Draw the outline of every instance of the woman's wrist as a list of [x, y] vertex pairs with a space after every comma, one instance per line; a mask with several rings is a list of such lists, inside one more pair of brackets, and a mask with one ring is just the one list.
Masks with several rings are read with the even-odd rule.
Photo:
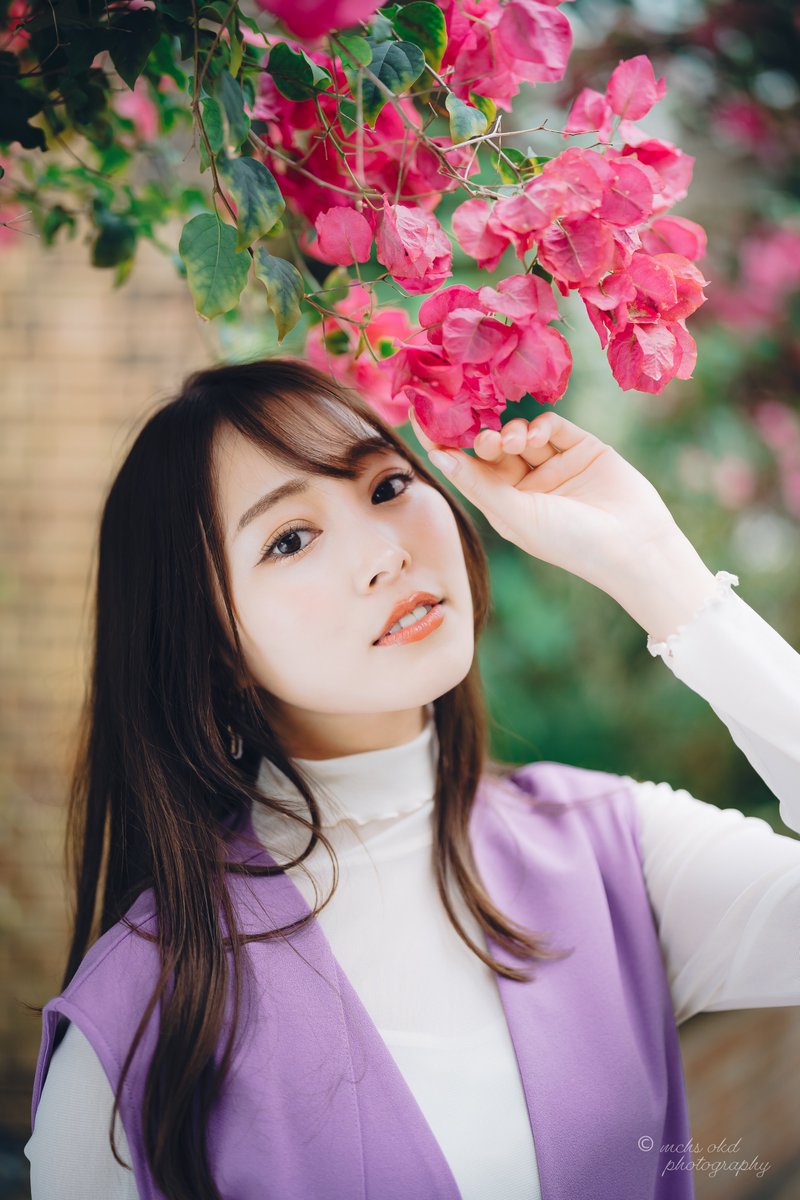
[[612, 589], [605, 589], [650, 636], [659, 642], [664, 641], [681, 626], [687, 624], [704, 605], [716, 588], [716, 576], [705, 564], [695, 548], [677, 527], [675, 533], [663, 542], [646, 547], [627, 559], [618, 572]]

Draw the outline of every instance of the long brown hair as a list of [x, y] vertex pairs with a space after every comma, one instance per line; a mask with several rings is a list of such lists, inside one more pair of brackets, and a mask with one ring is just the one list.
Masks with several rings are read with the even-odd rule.
[[[130, 1049], [116, 1093], [110, 1136], [125, 1078], [151, 1012], [161, 1002], [159, 1037], [149, 1069], [144, 1096], [144, 1142], [153, 1177], [170, 1200], [221, 1200], [208, 1166], [206, 1120], [225, 1079], [236, 1030], [245, 937], [222, 935], [238, 928], [225, 876], [231, 868], [266, 875], [282, 868], [231, 866], [224, 849], [232, 826], [257, 803], [307, 827], [309, 844], [288, 866], [297, 865], [321, 840], [334, 864], [332, 895], [337, 883], [335, 853], [323, 832], [314, 795], [279, 741], [272, 698], [248, 680], [232, 604], [213, 469], [214, 434], [226, 423], [275, 460], [313, 475], [353, 478], [366, 445], [364, 422], [448, 500], [458, 525], [472, 595], [476, 641], [488, 618], [490, 599], [487, 560], [475, 526], [460, 504], [365, 399], [299, 360], [274, 358], [195, 371], [185, 380], [179, 394], [148, 415], [107, 495], [100, 524], [91, 669], [70, 791], [66, 852], [75, 898], [73, 933], [61, 990], [65, 989], [94, 939], [121, 920], [139, 893], [152, 888], [162, 973]], [[498, 973], [517, 980], [531, 975], [498, 962], [463, 930], [449, 894], [454, 883], [483, 929], [514, 955], [526, 960], [561, 956], [497, 910], [479, 878], [467, 831], [479, 777], [505, 771], [488, 753], [485, 705], [476, 656], [465, 679], [433, 702], [439, 753], [434, 806], [434, 863], [439, 894], [454, 928], [476, 955]], [[293, 781], [308, 805], [308, 820], [258, 790], [255, 776], [264, 755]], [[219, 1066], [214, 1062], [229, 994], [234, 1017]], [[266, 932], [256, 940], [287, 935], [317, 916], [321, 903], [299, 925]], [[231, 757], [231, 731], [241, 737], [245, 753]]]

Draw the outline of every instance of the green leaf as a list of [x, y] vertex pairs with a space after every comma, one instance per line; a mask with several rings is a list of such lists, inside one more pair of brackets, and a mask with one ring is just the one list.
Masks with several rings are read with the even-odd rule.
[[351, 277], [345, 266], [337, 265], [327, 275], [320, 290], [324, 298], [324, 303], [328, 308], [350, 296]]
[[224, 20], [230, 7], [226, 0], [204, 0], [198, 11], [198, 17], [217, 21], [220, 25]]
[[324, 340], [325, 347], [332, 353], [336, 355], [340, 355], [346, 353], [350, 348], [351, 344], [351, 340], [347, 332], [341, 329], [337, 329], [325, 335]]
[[33, 92], [17, 81], [20, 65], [16, 55], [8, 51], [0, 51], [0, 144], [18, 141], [23, 148], [30, 149], [37, 147], [46, 150], [45, 136], [42, 129], [28, 124], [29, 118], [39, 113], [44, 106], [44, 99], [35, 97]]
[[[514, 147], [508, 147], [503, 150], [506, 159], [501, 158], [498, 153], [493, 153], [491, 157], [491, 163], [504, 183], [512, 185], [527, 181], [540, 173], [543, 165], [548, 159], [540, 159], [535, 156], [529, 157]], [[516, 172], [513, 167], [517, 168]], [[510, 160], [510, 164], [506, 160]]]
[[369, 26], [369, 39], [372, 43], [376, 43], [393, 40], [394, 36], [394, 32], [391, 18], [397, 10], [397, 6], [392, 6], [392, 9], [387, 8], [376, 13]]
[[490, 125], [495, 120], [497, 113], [497, 106], [493, 100], [473, 92], [469, 92], [469, 98], [472, 103], [484, 113]]
[[394, 29], [401, 38], [413, 43], [423, 50], [427, 62], [438, 72], [447, 44], [447, 38], [445, 18], [441, 8], [427, 0], [415, 0], [400, 8], [393, 19]]
[[334, 40], [334, 45], [343, 64], [348, 67], [355, 69], [362, 65], [369, 65], [372, 60], [372, 51], [369, 43], [365, 37], [349, 35], [338, 35]]
[[222, 222], [216, 214], [204, 213], [194, 217], [184, 226], [179, 243], [179, 254], [186, 267], [188, 283], [198, 314], [209, 318], [228, 311], [237, 304], [248, 275], [250, 254], [236, 251], [236, 230], [231, 226]]
[[[370, 40], [373, 57], [369, 69], [393, 95], [398, 96], [406, 92], [424, 70], [425, 58], [420, 48], [412, 43], [403, 41], [374, 43]], [[373, 128], [378, 115], [387, 101], [387, 97], [370, 78], [365, 75], [362, 92], [363, 111], [365, 119]]]
[[227, 119], [229, 134], [229, 143], [234, 149], [238, 149], [247, 137], [250, 129], [250, 120], [244, 110], [244, 101], [240, 85], [231, 75], [227, 69], [223, 69], [217, 78], [214, 90], [214, 95], [220, 102]]
[[358, 127], [357, 116], [357, 110], [355, 102], [349, 99], [343, 99], [338, 102], [337, 116], [343, 132], [347, 137]]
[[276, 320], [279, 344], [288, 332], [296, 325], [300, 318], [300, 303], [304, 294], [303, 280], [299, 271], [285, 259], [270, 254], [262, 247], [257, 247], [255, 252], [254, 267], [256, 276], [266, 287], [268, 305]]
[[42, 231], [46, 245], [52, 245], [59, 229], [65, 227], [69, 229], [71, 237], [76, 233], [76, 221], [73, 214], [57, 203], [45, 214], [42, 224]]
[[145, 8], [127, 10], [119, 14], [114, 25], [110, 26], [108, 32], [108, 48], [112, 61], [117, 72], [129, 88], [133, 89], [136, 80], [143, 70], [151, 51], [155, 48], [161, 35], [161, 22], [157, 10]]
[[272, 229], [285, 207], [285, 202], [275, 178], [263, 163], [251, 157], [218, 159], [218, 168], [230, 194], [237, 206], [237, 219], [238, 235], [236, 249], [241, 251]]
[[203, 123], [212, 153], [216, 155], [221, 151], [224, 144], [224, 134], [222, 110], [218, 101], [212, 96], [201, 101], [202, 117]]
[[325, 91], [332, 83], [331, 75], [308, 57], [304, 51], [295, 52], [284, 42], [278, 42], [271, 48], [267, 65], [267, 69], [280, 93], [290, 100], [299, 101], [310, 99], [316, 94]]
[[230, 44], [231, 52], [229, 68], [230, 72], [233, 77], [237, 76], [242, 63], [244, 46], [243, 41], [237, 30], [232, 29], [230, 35]]
[[191, 0], [159, 0], [158, 6], [160, 11], [176, 21], [181, 23], [190, 21], [192, 14], [192, 5]]
[[450, 133], [453, 144], [458, 144], [485, 133], [488, 126], [487, 116], [479, 109], [470, 105], [456, 97], [451, 91], [446, 98], [445, 104], [450, 116]]
[[98, 234], [91, 248], [91, 261], [93, 266], [102, 268], [116, 266], [134, 255], [137, 237], [137, 229], [123, 217], [110, 211], [100, 201], [95, 201], [93, 207], [93, 219], [98, 229]]

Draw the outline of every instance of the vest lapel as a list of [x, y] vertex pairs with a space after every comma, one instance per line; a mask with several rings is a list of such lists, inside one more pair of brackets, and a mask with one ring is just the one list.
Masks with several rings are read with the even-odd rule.
[[[691, 1177], [659, 1179], [659, 1145], [670, 1139], [666, 1134], [664, 1100], [672, 1086], [672, 1130], [689, 1133], [683, 1112], [682, 1076], [673, 1013], [630, 827], [605, 803], [594, 848], [585, 825], [575, 812], [547, 810], [533, 820], [528, 798], [503, 805], [476, 804], [472, 816], [472, 843], [478, 868], [493, 900], [506, 915], [531, 931], [549, 935], [552, 949], [576, 948], [568, 958], [533, 962], [534, 979], [523, 983], [498, 975], [498, 985], [520, 1070], [533, 1134], [543, 1200], [612, 1200], [693, 1196]], [[522, 964], [489, 937], [489, 949], [500, 962], [517, 968]], [[643, 1137], [656, 1147], [652, 1155], [640, 1148]]]
[[[406, 1200], [410, 1196], [424, 1196], [428, 1200], [460, 1200], [460, 1191], [445, 1156], [413, 1094], [369, 1014], [334, 955], [320, 922], [314, 917], [287, 951], [285, 938], [249, 946], [266, 979], [272, 980], [265, 1016], [279, 1023], [279, 1040], [270, 1039], [268, 1080], [309, 1079], [315, 1093], [325, 1096], [324, 1145], [308, 1145], [308, 1111], [299, 1101], [294, 1135], [303, 1146], [302, 1185], [293, 1164], [286, 1172], [286, 1192], [276, 1188], [275, 1195], [323, 1195], [350, 1200]], [[257, 880], [230, 875], [238, 892], [238, 910], [242, 928], [251, 933], [298, 921], [310, 912], [307, 902], [287, 873]], [[250, 865], [277, 865], [264, 848], [255, 850], [238, 836], [231, 843], [231, 856]], [[287, 956], [288, 969], [283, 972], [274, 960], [276, 952]], [[257, 840], [249, 816], [240, 833]], [[276, 1109], [284, 1105], [288, 1088], [275, 1098]], [[319, 1162], [323, 1174], [318, 1181], [311, 1176]]]

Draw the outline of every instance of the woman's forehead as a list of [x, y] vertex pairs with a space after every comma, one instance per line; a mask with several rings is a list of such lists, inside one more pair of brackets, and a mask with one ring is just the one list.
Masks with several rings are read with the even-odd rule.
[[[315, 469], [311, 461], [307, 464], [282, 461], [232, 427], [220, 430], [215, 446], [215, 471], [219, 500], [227, 526], [233, 520], [238, 523], [238, 512], [263, 494], [292, 480], [308, 478], [308, 489], [323, 490], [336, 478]], [[338, 429], [339, 437], [330, 443], [330, 456], [329, 461], [352, 449], [363, 447], [362, 454], [353, 456], [353, 467], [358, 470], [359, 460], [365, 462], [369, 459], [399, 452], [392, 444], [384, 440], [379, 430], [359, 419], [358, 431], [354, 427], [352, 438], [342, 438]]]
[[376, 427], [353, 413], [346, 429], [340, 423], [327, 428], [315, 421], [313, 430], [309, 430], [307, 446], [307, 464], [303, 464], [305, 446], [301, 443], [298, 447], [297, 462], [292, 462], [282, 457], [277, 449], [272, 455], [267, 447], [248, 437], [229, 423], [221, 424], [214, 436], [213, 455], [218, 472], [226, 468], [240, 470], [245, 467], [261, 470], [268, 469], [276, 474], [295, 474], [299, 471], [314, 473], [314, 463], [325, 465], [333, 459], [348, 455], [366, 443], [371, 443], [375, 452], [392, 452], [395, 448]]

